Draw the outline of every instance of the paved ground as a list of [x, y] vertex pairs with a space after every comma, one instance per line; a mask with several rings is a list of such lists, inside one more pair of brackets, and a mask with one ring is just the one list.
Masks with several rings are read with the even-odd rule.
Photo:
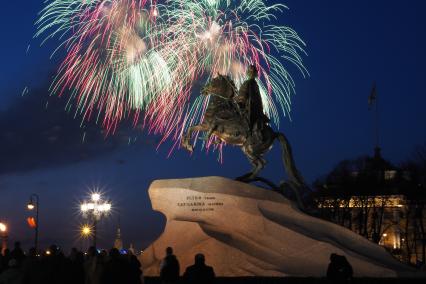
[[[217, 278], [215, 284], [279, 284], [321, 284], [332, 283], [323, 278], [269, 278], [252, 277], [248, 278]], [[395, 278], [391, 279], [364, 278], [363, 278], [356, 278], [351, 281], [346, 283], [357, 284], [389, 284], [409, 283], [415, 284], [426, 283], [426, 279], [404, 279], [400, 278], [396, 279]], [[145, 284], [159, 284], [161, 283], [158, 278], [145, 278]], [[183, 280], [178, 284], [184, 284]]]

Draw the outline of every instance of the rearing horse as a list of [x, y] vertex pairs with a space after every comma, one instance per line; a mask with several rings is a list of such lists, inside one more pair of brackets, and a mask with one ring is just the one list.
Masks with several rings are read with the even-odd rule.
[[190, 142], [193, 131], [208, 132], [207, 139], [212, 135], [224, 142], [228, 144], [239, 146], [247, 157], [253, 166], [252, 171], [240, 177], [240, 180], [252, 179], [256, 178], [260, 170], [264, 168], [266, 161], [262, 156], [271, 149], [275, 139], [279, 140], [282, 147], [282, 159], [289, 179], [299, 187], [304, 186], [304, 182], [296, 167], [294, 162], [290, 145], [284, 134], [274, 131], [269, 125], [265, 124], [259, 129], [250, 130], [248, 120], [234, 101], [237, 91], [234, 82], [227, 76], [219, 75], [213, 79], [202, 89], [202, 95], [211, 95], [209, 103], [202, 123], [201, 124], [190, 127], [182, 139], [182, 146], [189, 151], [193, 152], [193, 147]]

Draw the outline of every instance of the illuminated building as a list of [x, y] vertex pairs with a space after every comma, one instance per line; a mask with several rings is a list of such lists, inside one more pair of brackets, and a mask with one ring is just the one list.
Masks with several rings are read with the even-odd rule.
[[381, 157], [380, 152], [376, 150], [374, 158], [366, 157], [349, 161], [342, 161], [324, 180], [315, 182], [316, 192], [315, 200], [320, 217], [341, 225], [355, 232], [384, 247], [402, 261], [414, 263], [421, 263], [425, 257], [426, 236], [425, 232], [426, 220], [425, 208], [426, 200], [426, 190], [423, 184], [418, 182], [408, 170], [395, 167]]

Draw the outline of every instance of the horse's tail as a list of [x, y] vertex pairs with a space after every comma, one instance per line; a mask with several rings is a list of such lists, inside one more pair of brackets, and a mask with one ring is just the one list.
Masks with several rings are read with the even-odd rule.
[[283, 133], [276, 133], [276, 136], [280, 142], [282, 149], [282, 159], [288, 176], [291, 182], [283, 182], [280, 186], [281, 190], [288, 188], [292, 190], [296, 198], [300, 210], [307, 212], [302, 198], [300, 192], [301, 189], [306, 188], [306, 185], [302, 176], [297, 169], [294, 161], [291, 147], [286, 137]]
[[304, 187], [305, 183], [303, 178], [297, 169], [294, 161], [291, 147], [286, 137], [283, 133], [276, 133], [278, 140], [279, 140], [282, 147], [282, 158], [287, 174], [289, 178], [293, 183], [299, 187]]

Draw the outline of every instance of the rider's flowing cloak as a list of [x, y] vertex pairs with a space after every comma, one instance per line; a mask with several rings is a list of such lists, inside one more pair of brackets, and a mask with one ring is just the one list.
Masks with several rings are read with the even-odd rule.
[[247, 79], [242, 85], [239, 90], [237, 101], [240, 103], [244, 104], [244, 107], [247, 111], [247, 115], [250, 125], [250, 129], [253, 129], [256, 123], [259, 123], [259, 125], [263, 125], [263, 124], [268, 122], [269, 120], [265, 114], [264, 115], [262, 100], [258, 85], [255, 79]]

